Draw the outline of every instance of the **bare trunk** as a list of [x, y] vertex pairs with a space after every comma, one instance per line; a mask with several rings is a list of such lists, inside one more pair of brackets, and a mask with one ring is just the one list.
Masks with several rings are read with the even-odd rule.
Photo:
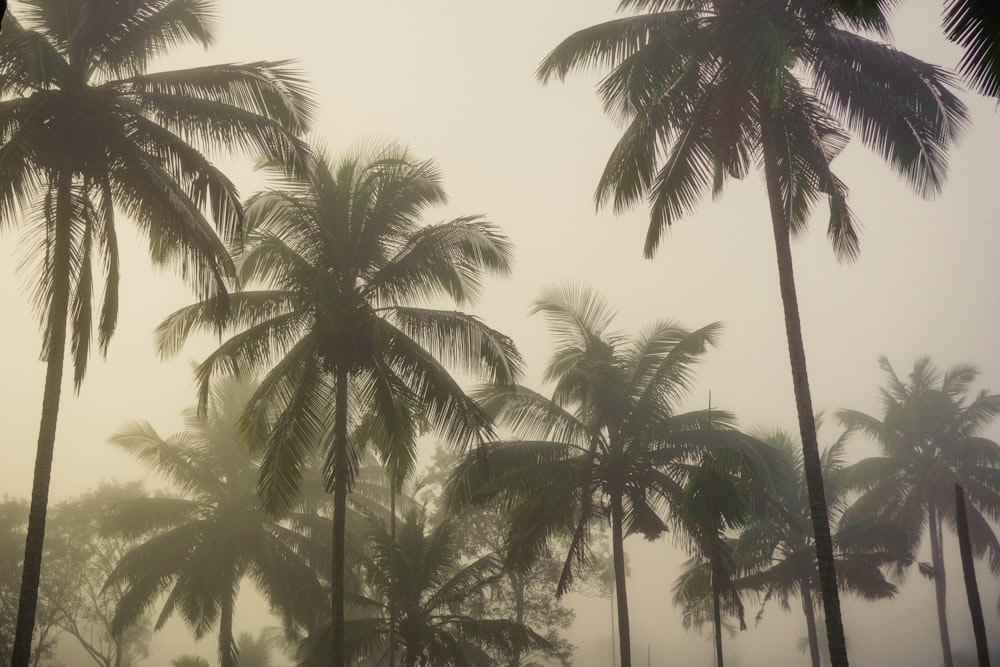
[[345, 586], [345, 536], [347, 485], [348, 479], [347, 441], [348, 375], [346, 371], [336, 370], [336, 378], [334, 452], [333, 493], [332, 550], [331, 596], [332, 647], [331, 664], [335, 667], [347, 667], [345, 648], [345, 621], [344, 608]]
[[219, 625], [219, 649], [220, 667], [237, 667], [237, 650], [236, 652], [233, 631], [233, 600], [223, 600], [221, 605]]
[[[525, 603], [524, 592], [524, 580], [513, 571], [508, 573], [508, 579], [514, 594], [514, 606], [515, 616], [514, 620], [519, 624], [524, 624]], [[515, 645], [512, 652], [511, 659], [509, 663], [509, 667], [520, 667], [521, 661], [521, 651], [520, 646]]]
[[800, 581], [800, 590], [802, 606], [806, 618], [809, 649], [812, 667], [822, 667], [817, 629], [810, 586], [806, 580]]
[[713, 606], [713, 615], [715, 639], [716, 659], [716, 667], [724, 667], [722, 635], [721, 606], [721, 595], [718, 568], [714, 558], [712, 560], [712, 584]]
[[956, 483], [955, 488], [956, 512], [956, 529], [958, 536], [965, 583], [976, 644], [979, 667], [990, 667], [988, 644], [982, 606], [977, 583], [968, 523], [965, 493], [963, 487]]
[[931, 547], [932, 564], [934, 572], [934, 579], [940, 639], [941, 643], [944, 667], [953, 667], [953, 660], [950, 642], [946, 610], [946, 581], [942, 549], [941, 521], [936, 508], [931, 504], [928, 514], [928, 519]]
[[803, 455], [803, 461], [818, 564], [821, 596], [824, 606], [829, 650], [833, 667], [849, 667], [846, 642], [842, 623], [832, 541], [829, 524], [815, 422], [808, 380], [802, 332], [794, 280], [788, 223], [780, 191], [776, 153], [774, 121], [766, 101], [762, 99], [760, 113], [761, 132], [766, 186], [774, 235], [780, 287]]
[[630, 637], [626, 585], [624, 550], [623, 543], [623, 513], [620, 494], [616, 494], [612, 499], [611, 513], [612, 517], [612, 540], [614, 569], [617, 597], [617, 604], [619, 631], [619, 643], [621, 662], [621, 667], [631, 667], [630, 642]]
[[52, 263], [53, 276], [52, 293], [47, 316], [46, 374], [33, 480], [14, 644], [12, 650], [12, 667], [29, 667], [41, 572], [49, 487], [52, 468], [65, 355], [67, 319], [69, 306], [71, 258], [70, 248], [71, 200], [72, 175], [59, 177]]
[[396, 532], [396, 494], [395, 483], [393, 480], [391, 489], [390, 512], [391, 510], [390, 525], [390, 584], [389, 607], [389, 667], [395, 667], [395, 644], [396, 634], [395, 630], [396, 614], [396, 596], [397, 578], [395, 566]]

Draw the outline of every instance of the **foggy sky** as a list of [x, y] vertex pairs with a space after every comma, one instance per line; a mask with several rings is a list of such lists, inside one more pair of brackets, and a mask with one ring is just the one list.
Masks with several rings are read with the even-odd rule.
[[[592, 190], [620, 131], [605, 115], [593, 91], [598, 75], [574, 75], [565, 83], [537, 84], [533, 72], [545, 54], [572, 31], [614, 17], [613, 0], [514, 0], [498, 3], [440, 0], [357, 2], [226, 0], [220, 3], [220, 36], [212, 50], [186, 49], [159, 70], [220, 62], [299, 58], [321, 102], [315, 135], [335, 154], [366, 137], [392, 137], [409, 144], [416, 156], [437, 158], [451, 203], [427, 216], [429, 222], [480, 212], [503, 227], [518, 247], [514, 278], [490, 283], [475, 313], [515, 339], [527, 360], [528, 384], [537, 385], [551, 347], [541, 318], [526, 315], [541, 286], [564, 279], [590, 283], [620, 308], [619, 327], [630, 331], [655, 318], [669, 317], [692, 329], [720, 319], [726, 325], [719, 348], [709, 353], [687, 407], [719, 406], [734, 410], [744, 425], [774, 425], [797, 431], [768, 211], [761, 180], [756, 172], [675, 225], [654, 261], [641, 259], [648, 214], [642, 207], [620, 217], [594, 208]], [[952, 155], [948, 184], [936, 201], [922, 201], [857, 141], [833, 165], [851, 191], [850, 203], [863, 226], [860, 260], [839, 265], [826, 240], [822, 206], [809, 232], [792, 245], [814, 406], [827, 412], [848, 407], [879, 414], [877, 357], [885, 353], [902, 376], [917, 356], [929, 355], [942, 367], [967, 360], [981, 367], [981, 386], [1000, 390], [1000, 355], [997, 347], [1000, 226], [995, 206], [1000, 119], [994, 103], [965, 93], [972, 115], [971, 131]], [[154, 353], [151, 331], [164, 316], [193, 298], [173, 272], [152, 273], [145, 248], [123, 220], [121, 318], [106, 362], [94, 361], [77, 398], [68, 375], [61, 408], [51, 491], [52, 502], [95, 488], [102, 479], [132, 480], [146, 471], [106, 443], [107, 436], [132, 420], [148, 419], [164, 435], [182, 428], [179, 412], [195, 400], [190, 366], [213, 347], [209, 338], [189, 346], [176, 358], [162, 364]], [[45, 367], [38, 359], [41, 338], [13, 258], [21, 256], [15, 234], [0, 239], [4, 263], [0, 292], [5, 314], [2, 395], [5, 438], [0, 494], [29, 495]], [[854, 665], [940, 663], [932, 584], [913, 573], [898, 599], [875, 606], [846, 598], [845, 623]], [[684, 633], [668, 592], [683, 557], [666, 539], [650, 545], [634, 538], [626, 544], [632, 560], [631, 604], [637, 665], [652, 645], [653, 664], [712, 664], [708, 637]], [[785, 614], [772, 602], [760, 627], [727, 644], [732, 666], [807, 663], [794, 644], [806, 632], [799, 607]], [[895, 45], [935, 64], [954, 65], [961, 53], [940, 35], [940, 0], [908, 0], [894, 14]], [[577, 665], [607, 665], [608, 602], [575, 599], [580, 613], [572, 638], [580, 647]], [[957, 553], [949, 537], [949, 609], [954, 647], [972, 643]], [[988, 626], [996, 631], [997, 582], [979, 569]], [[261, 184], [245, 162], [222, 158], [246, 196]], [[237, 631], [259, 627], [261, 619], [237, 616]], [[177, 655], [174, 646], [158, 638], [164, 661]], [[176, 619], [166, 630], [176, 639], [185, 633]], [[831, 442], [838, 432], [828, 423], [820, 442]], [[848, 451], [857, 458], [871, 451], [858, 443]], [[214, 639], [199, 646], [207, 657], [214, 653]]]

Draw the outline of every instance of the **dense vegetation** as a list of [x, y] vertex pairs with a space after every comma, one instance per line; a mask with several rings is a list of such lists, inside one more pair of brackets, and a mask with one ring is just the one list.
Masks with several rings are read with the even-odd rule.
[[[148, 657], [149, 638], [176, 614], [197, 638], [213, 635], [220, 667], [354, 665], [570, 665], [574, 648], [562, 635], [574, 616], [560, 598], [575, 587], [614, 597], [621, 667], [633, 665], [625, 539], [635, 533], [655, 541], [667, 533], [689, 558], [673, 589], [687, 626], [712, 625], [717, 666], [723, 667], [726, 617], [746, 629], [749, 608], [800, 601], [810, 663], [848, 667], [839, 594], [886, 600], [913, 568], [933, 581], [943, 664], [953, 667], [943, 548], [947, 526], [958, 538], [980, 667], [988, 667], [988, 639], [973, 561], [1000, 576], [1000, 445], [984, 435], [1000, 415], [1000, 395], [971, 391], [979, 371], [967, 364], [940, 371], [925, 358], [902, 380], [886, 359], [881, 415], [839, 409], [840, 438], [821, 451], [807, 375], [789, 241], [821, 202], [829, 205], [829, 239], [842, 259], [858, 253], [857, 223], [832, 164], [853, 134], [923, 196], [943, 188], [949, 150], [968, 122], [949, 73], [878, 42], [889, 30], [881, 8], [835, 7], [820, 0], [622, 0], [628, 16], [572, 34], [541, 63], [541, 80], [592, 67], [605, 71], [599, 95], [626, 128], [600, 179], [596, 199], [622, 210], [648, 199], [647, 256], [658, 250], [667, 227], [733, 180], [759, 170], [769, 204], [798, 417], [799, 439], [771, 427], [750, 428], [718, 406], [683, 407], [697, 383], [696, 365], [719, 343], [720, 322], [690, 330], [661, 314], [635, 333], [613, 329], [615, 308], [588, 286], [565, 283], [541, 288], [532, 310], [546, 319], [554, 348], [540, 390], [523, 384], [524, 362], [513, 340], [471, 312], [488, 279], [512, 274], [514, 246], [498, 224], [471, 214], [428, 225], [427, 212], [447, 199], [439, 166], [398, 143], [372, 143], [337, 157], [306, 137], [316, 106], [305, 79], [285, 63], [266, 62], [150, 72], [176, 46], [211, 43], [216, 17], [203, 0], [23, 0], [0, 32], [0, 230], [23, 229], [47, 371], [31, 499], [0, 502], [0, 660], [17, 667], [53, 665], [63, 641], [104, 667], [132, 667]], [[99, 349], [106, 351], [118, 322], [118, 218], [129, 220], [148, 240], [152, 264], [175, 266], [194, 291], [193, 304], [164, 317], [155, 344], [168, 357], [200, 333], [217, 334], [218, 346], [194, 371], [198, 389], [181, 432], [164, 438], [145, 421], [126, 425], [109, 440], [168, 481], [165, 491], [113, 484], [50, 508], [48, 498], [66, 352], [77, 390], [84, 381], [95, 327]], [[238, 637], [233, 629], [238, 599], [248, 583], [264, 598], [281, 627]], [[269, 187], [244, 199], [212, 158], [252, 156], [270, 178]], [[847, 447], [861, 434], [882, 454], [848, 463]], [[966, 65], [970, 77], [995, 93], [984, 65]], [[439, 446], [431, 468], [421, 470], [419, 448]], [[175, 655], [175, 667], [207, 664], [197, 656]], [[932, 561], [916, 562], [926, 532]]]

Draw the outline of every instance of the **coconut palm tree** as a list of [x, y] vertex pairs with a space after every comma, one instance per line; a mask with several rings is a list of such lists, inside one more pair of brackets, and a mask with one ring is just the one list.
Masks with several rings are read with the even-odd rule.
[[754, 440], [730, 429], [734, 418], [721, 410], [677, 414], [677, 401], [692, 388], [694, 365], [718, 336], [719, 323], [691, 332], [668, 321], [655, 322], [633, 338], [609, 330], [615, 313], [599, 295], [580, 286], [564, 285], [546, 289], [532, 310], [546, 315], [557, 349], [546, 370], [545, 379], [556, 383], [551, 400], [523, 386], [485, 388], [479, 396], [496, 418], [524, 440], [494, 442], [464, 458], [449, 481], [447, 495], [451, 507], [461, 510], [476, 502], [496, 502], [508, 511], [507, 560], [510, 565], [527, 569], [543, 554], [555, 535], [566, 535], [570, 541], [556, 592], [559, 597], [572, 585], [575, 567], [586, 563], [592, 528], [610, 520], [622, 667], [631, 665], [625, 570], [624, 537], [638, 532], [652, 539], [666, 531], [670, 519], [679, 524], [679, 516], [663, 517], [664, 510], [682, 505], [686, 471], [683, 465], [711, 448], [733, 447], [752, 452]]
[[[524, 624], [505, 619], [482, 618], [467, 611], [470, 605], [502, 576], [502, 562], [496, 555], [487, 555], [468, 562], [463, 559], [457, 527], [448, 519], [429, 527], [422, 510], [412, 507], [404, 512], [394, 538], [390, 533], [388, 522], [376, 517], [369, 518], [367, 536], [368, 553], [364, 566], [364, 587], [360, 593], [349, 597], [354, 616], [347, 621], [348, 652], [352, 659], [380, 664], [388, 654], [390, 645], [396, 645], [405, 667], [490, 664], [485, 648], [502, 655], [510, 655], [517, 649], [546, 649], [548, 642]], [[327, 665], [325, 657], [316, 650], [320, 643], [303, 643], [300, 657], [303, 665]], [[390, 616], [390, 600], [397, 600], [398, 609]]]
[[[946, 583], [943, 553], [943, 524], [956, 525], [956, 485], [963, 489], [971, 549], [978, 557], [986, 556], [992, 573], [1000, 574], [1000, 541], [988, 522], [1000, 520], [1000, 444], [981, 435], [985, 428], [1000, 415], [1000, 396], [982, 390], [970, 399], [966, 394], [979, 373], [972, 365], [957, 365], [941, 373], [927, 357], [916, 360], [907, 382], [899, 378], [885, 356], [879, 362], [888, 379], [881, 392], [883, 407], [881, 419], [853, 410], [840, 410], [836, 416], [851, 433], [861, 433], [877, 441], [882, 456], [870, 457], [851, 466], [853, 480], [862, 492], [851, 511], [856, 515], [873, 514], [882, 516], [920, 538], [925, 526], [930, 540], [931, 566], [923, 569], [932, 575], [935, 586], [940, 639], [945, 667], [953, 666], [946, 610]], [[973, 620], [983, 631], [976, 634], [986, 638], [982, 620]]]
[[599, 206], [610, 200], [618, 212], [646, 197], [652, 210], [644, 254], [652, 257], [670, 224], [693, 210], [707, 192], [720, 193], [729, 178], [743, 178], [757, 165], [763, 173], [775, 246], [795, 397], [821, 577], [821, 588], [834, 667], [848, 667], [835, 570], [793, 273], [790, 236], [805, 227], [816, 204], [826, 198], [830, 208], [829, 236], [839, 258], [853, 258], [859, 249], [856, 224], [848, 203], [846, 185], [832, 172], [831, 163], [849, 141], [848, 129], [858, 134], [923, 196], [939, 191], [945, 177], [946, 151], [965, 125], [965, 108], [950, 89], [950, 75], [881, 43], [856, 34], [852, 29], [872, 29], [884, 36], [886, 26], [836, 14], [821, 0], [621, 0], [619, 9], [648, 11], [581, 30], [560, 43], [542, 62], [537, 75], [544, 81], [587, 67], [612, 68], [598, 87], [607, 111], [627, 125], [606, 166], [595, 193]]
[[[801, 449], [792, 436], [780, 430], [758, 432], [758, 436], [788, 462], [781, 474], [772, 476], [770, 490], [773, 495], [770, 511], [757, 514], [745, 526], [734, 548], [743, 567], [743, 576], [736, 581], [737, 587], [763, 595], [764, 603], [774, 598], [786, 610], [792, 598], [799, 597], [806, 624], [809, 652], [813, 667], [821, 667], [821, 636], [816, 626], [815, 594], [819, 586], [819, 575], [809, 513], [809, 499], [804, 477]], [[836, 529], [832, 534], [839, 586], [844, 592], [855, 594], [867, 600], [885, 599], [894, 595], [898, 588], [886, 578], [884, 570], [891, 569], [898, 571], [908, 563], [909, 537], [906, 532], [866, 516], [845, 518], [850, 496], [844, 457], [847, 437], [843, 436], [821, 454], [827, 501]]]
[[[465, 217], [422, 227], [418, 219], [425, 209], [446, 199], [434, 161], [417, 162], [404, 147], [384, 143], [333, 162], [319, 150], [304, 176], [288, 178], [281, 189], [259, 193], [246, 204], [250, 239], [239, 270], [244, 284], [264, 287], [231, 295], [229, 328], [238, 330], [196, 369], [203, 400], [210, 378], [219, 372], [267, 374], [247, 407], [247, 418], [268, 434], [258, 489], [267, 507], [281, 510], [292, 502], [310, 449], [322, 442], [333, 478], [332, 583], [333, 665], [344, 665], [344, 534], [346, 499], [357, 454], [347, 435], [363, 415], [382, 436], [375, 439], [392, 480], [404, 479], [413, 466], [416, 439], [424, 414], [446, 441], [462, 446], [491, 435], [489, 418], [450, 375], [443, 362], [505, 385], [519, 376], [521, 360], [510, 340], [467, 313], [425, 307], [429, 301], [447, 298], [462, 306], [474, 302], [486, 274], [506, 275], [510, 271], [512, 246], [496, 226], [477, 217]], [[175, 353], [194, 330], [213, 330], [217, 299], [209, 299], [171, 314], [158, 329], [159, 347], [166, 354]]]
[[293, 612], [304, 607], [303, 596], [311, 596], [313, 609], [323, 606], [316, 574], [298, 552], [302, 537], [259, 507], [256, 494], [260, 458], [249, 453], [255, 443], [245, 441], [237, 427], [237, 419], [253, 390], [230, 380], [216, 386], [205, 419], [188, 410], [186, 421], [187, 430], [164, 439], [147, 423], [135, 423], [112, 437], [111, 442], [150, 465], [179, 489], [181, 497], [152, 497], [117, 504], [107, 518], [108, 528], [130, 536], [147, 538], [122, 556], [105, 585], [124, 588], [112, 624], [113, 633], [121, 632], [136, 618], [142, 618], [164, 593], [168, 594], [154, 627], [161, 628], [176, 610], [199, 638], [218, 626], [218, 650], [221, 667], [237, 667], [237, 648], [233, 632], [234, 608], [241, 582], [249, 577], [277, 611], [283, 611], [286, 627], [294, 627], [298, 621]]
[[[33, 304], [44, 333], [42, 354], [46, 372], [13, 665], [27, 666], [40, 573], [45, 519], [67, 341], [77, 390], [84, 377], [96, 324], [98, 346], [104, 353], [117, 325], [120, 276], [117, 215], [127, 215], [148, 239], [154, 265], [174, 265], [202, 297], [222, 294], [233, 271], [224, 241], [235, 238], [242, 228], [242, 211], [235, 186], [201, 151], [248, 150], [296, 164], [300, 146], [293, 136], [307, 129], [313, 105], [299, 75], [284, 63], [262, 62], [150, 73], [150, 65], [179, 45], [211, 43], [216, 19], [212, 2], [199, 0], [138, 0], [127, 2], [96, 0], [23, 0], [0, 31], [0, 231], [21, 228], [28, 232], [24, 267], [30, 277]], [[96, 310], [92, 292], [101, 286], [103, 272], [103, 299]]]
[[680, 513], [684, 530], [697, 553], [686, 565], [673, 590], [673, 604], [682, 606], [684, 627], [700, 626], [710, 614], [713, 626], [716, 660], [716, 667], [724, 667], [722, 634], [724, 613], [737, 618], [740, 630], [746, 630], [742, 595], [734, 583], [739, 571], [733, 552], [733, 541], [728, 534], [744, 525], [753, 511], [762, 509], [769, 471], [757, 470], [750, 458], [736, 451], [712, 451], [702, 455], [700, 461], [687, 466], [687, 477]]

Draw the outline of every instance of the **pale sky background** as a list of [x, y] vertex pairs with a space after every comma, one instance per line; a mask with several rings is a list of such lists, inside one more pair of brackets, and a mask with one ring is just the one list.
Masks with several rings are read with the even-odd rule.
[[[169, 69], [221, 62], [297, 58], [320, 99], [315, 134], [335, 153], [363, 138], [386, 137], [406, 142], [417, 156], [438, 159], [452, 201], [427, 221], [480, 212], [503, 227], [518, 247], [515, 276], [491, 283], [475, 313], [514, 338], [528, 361], [528, 384], [536, 384], [550, 349], [542, 320], [526, 313], [541, 286], [566, 279], [592, 284], [620, 308], [619, 326], [628, 331], [662, 316], [694, 328], [720, 319], [726, 326], [720, 346], [709, 354], [689, 407], [711, 404], [735, 410], [744, 425], [775, 425], [796, 431], [770, 224], [761, 179], [754, 174], [676, 225], [654, 261], [641, 259], [648, 212], [640, 208], [622, 217], [594, 209], [592, 190], [620, 131], [605, 115], [593, 91], [598, 75], [574, 75], [566, 83], [538, 84], [533, 72], [546, 53], [572, 31], [616, 16], [614, 0], [512, 0], [505, 3], [450, 0], [389, 0], [373, 2], [227, 0], [220, 2], [218, 43], [206, 53], [189, 49], [159, 67]], [[936, 201], [922, 201], [857, 141], [834, 165], [851, 189], [851, 204], [864, 226], [861, 258], [855, 264], [838, 264], [826, 240], [823, 212], [793, 249], [813, 397], [816, 409], [855, 408], [878, 414], [879, 356], [885, 353], [903, 376], [918, 356], [929, 355], [941, 366], [973, 361], [982, 371], [980, 387], [1000, 388], [1000, 355], [997, 350], [1000, 220], [990, 198], [996, 195], [1000, 121], [995, 103], [966, 93], [973, 127], [952, 157], [949, 183]], [[147, 419], [165, 435], [181, 428], [179, 412], [195, 400], [190, 366], [212, 348], [211, 340], [192, 345], [164, 364], [154, 353], [151, 331], [164, 316], [193, 299], [171, 272], [152, 273], [144, 247], [122, 223], [122, 316], [106, 362], [95, 357], [79, 397], [66, 380], [50, 496], [56, 502], [96, 487], [102, 479], [139, 479], [146, 471], [105, 442], [129, 420]], [[27, 277], [16, 272], [17, 238], [0, 238], [0, 253], [9, 258], [0, 276], [0, 298], [5, 316], [0, 409], [6, 427], [0, 494], [29, 495], [44, 371], [38, 356], [40, 336], [23, 290]], [[846, 598], [844, 612], [853, 665], [938, 665], [940, 658], [932, 585], [912, 572], [898, 599], [875, 606]], [[652, 664], [711, 665], [709, 637], [684, 632], [668, 593], [683, 556], [666, 540], [653, 544], [628, 540], [632, 571], [629, 590], [637, 665], [651, 648]], [[794, 642], [806, 633], [800, 608], [785, 613], [771, 603], [760, 625], [727, 644], [727, 661], [735, 667], [808, 662]], [[960, 53], [940, 35], [940, 0], [907, 0], [894, 14], [895, 45], [937, 65], [954, 65]], [[578, 665], [609, 665], [609, 604], [575, 597], [578, 619], [573, 631]], [[947, 552], [952, 643], [959, 650], [972, 642], [956, 547]], [[176, 620], [154, 644], [158, 653], [145, 664], [162, 665], [182, 651], [184, 630]], [[979, 568], [988, 625], [996, 633], [998, 582]], [[232, 173], [248, 195], [259, 183], [241, 161]], [[261, 626], [253, 601], [237, 619], [238, 630]], [[212, 657], [215, 640], [206, 640], [196, 650]], [[820, 436], [828, 443], [838, 434], [831, 423]], [[858, 458], [871, 450], [859, 442], [850, 452]]]

